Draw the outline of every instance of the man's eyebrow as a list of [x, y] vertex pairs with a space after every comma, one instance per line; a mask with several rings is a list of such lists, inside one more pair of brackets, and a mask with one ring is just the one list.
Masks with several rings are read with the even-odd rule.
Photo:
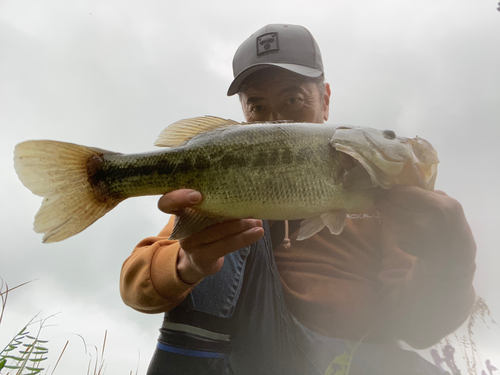
[[246, 103], [252, 103], [259, 102], [264, 100], [264, 97], [252, 96], [253, 97], [249, 97], [246, 99]]
[[302, 91], [304, 89], [299, 85], [292, 85], [294, 86], [289, 86], [285, 88], [278, 93], [278, 95], [281, 95], [292, 92]]
[[[299, 85], [293, 85], [287, 87], [283, 89], [277, 94], [278, 96], [293, 92], [303, 91], [303, 87]], [[267, 100], [263, 97], [259, 96], [250, 96], [244, 101], [249, 104], [250, 104], [263, 101]]]

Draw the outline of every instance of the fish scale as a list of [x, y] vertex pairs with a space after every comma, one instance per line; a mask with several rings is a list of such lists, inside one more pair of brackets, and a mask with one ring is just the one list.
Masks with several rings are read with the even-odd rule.
[[360, 199], [353, 199], [349, 193], [346, 200], [340, 181], [335, 181], [334, 171], [339, 169], [337, 152], [328, 144], [335, 130], [331, 127], [309, 125], [306, 130], [303, 125], [289, 124], [285, 125], [266, 125], [228, 128], [195, 137], [181, 151], [177, 148], [141, 155], [104, 155], [102, 171], [109, 194], [121, 198], [149, 194], [156, 195], [182, 188], [189, 188], [203, 192], [204, 199], [198, 208], [213, 216], [234, 217], [238, 218], [263, 216], [272, 220], [294, 219], [308, 217], [323, 209], [357, 208], [362, 197], [361, 205], [366, 205], [366, 193], [360, 194]]

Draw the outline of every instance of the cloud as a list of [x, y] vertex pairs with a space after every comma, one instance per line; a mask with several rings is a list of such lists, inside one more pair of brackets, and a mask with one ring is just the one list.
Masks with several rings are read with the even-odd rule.
[[124, 202], [85, 231], [59, 244], [41, 245], [41, 236], [32, 232], [32, 221], [42, 199], [28, 192], [17, 179], [12, 166], [13, 145], [26, 139], [57, 139], [128, 153], [152, 150], [154, 140], [165, 126], [180, 119], [208, 114], [243, 120], [237, 98], [225, 97], [232, 76], [231, 65], [234, 50], [249, 35], [267, 23], [288, 22], [308, 26], [322, 48], [327, 79], [332, 85], [331, 122], [389, 128], [404, 136], [419, 135], [433, 142], [441, 158], [437, 186], [462, 202], [478, 242], [476, 289], [491, 305], [494, 317], [500, 315], [500, 303], [496, 286], [500, 284], [500, 275], [496, 272], [500, 202], [498, 197], [499, 175], [497, 171], [500, 111], [498, 14], [495, 2], [441, 1], [398, 2], [394, 0], [345, 2], [340, 1], [272, 2], [258, 0], [248, 4], [221, 0], [195, 3], [147, 1], [140, 5], [130, 2], [70, 2], [19, 0], [0, 4], [0, 93], [2, 134], [0, 138], [1, 208], [0, 274], [11, 286], [36, 278], [36, 282], [19, 290], [9, 303], [9, 324], [18, 327], [40, 310], [48, 315], [62, 310], [58, 318], [61, 332], [76, 331], [98, 346], [105, 329], [109, 329], [109, 359], [123, 357], [118, 348], [126, 346], [132, 363], [138, 350], [152, 351], [162, 316], [144, 316], [124, 306], [117, 291], [120, 266], [138, 241], [159, 231], [168, 218], [156, 209], [157, 197], [137, 198]]

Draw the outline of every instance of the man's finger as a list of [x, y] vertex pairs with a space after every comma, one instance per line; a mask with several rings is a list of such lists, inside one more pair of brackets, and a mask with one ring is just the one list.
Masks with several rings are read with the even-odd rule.
[[[212, 274], [219, 271], [223, 263], [222, 258], [228, 254], [258, 241], [264, 235], [264, 231], [261, 220], [237, 220], [214, 225], [210, 229], [202, 231], [179, 242], [186, 257], [190, 264], [189, 268], [195, 269], [199, 274], [206, 275]], [[208, 243], [204, 243], [213, 231], [220, 234], [218, 240]], [[221, 231], [226, 235], [221, 237]]]
[[384, 206], [383, 203], [387, 202], [401, 209], [416, 212], [425, 212], [432, 208], [439, 207], [442, 203], [443, 197], [447, 195], [442, 192], [429, 191], [415, 186], [407, 186], [399, 185], [384, 191], [376, 197], [376, 206]]
[[225, 238], [233, 237], [241, 233], [263, 225], [261, 220], [247, 219], [241, 220], [232, 220], [212, 225], [193, 235], [181, 241], [181, 245], [185, 250], [186, 246], [194, 248], [207, 245], [221, 240]]
[[202, 197], [201, 193], [195, 190], [187, 189], [179, 189], [166, 194], [161, 197], [158, 202], [158, 208], [163, 212], [170, 214], [174, 214], [179, 211], [187, 207], [190, 207], [200, 203], [202, 201]]
[[230, 253], [242, 248], [250, 245], [258, 241], [264, 234], [264, 230], [261, 226], [256, 226], [241, 232], [237, 233], [223, 238], [219, 240], [206, 245], [199, 249], [201, 252], [208, 254], [215, 259], [222, 257]]

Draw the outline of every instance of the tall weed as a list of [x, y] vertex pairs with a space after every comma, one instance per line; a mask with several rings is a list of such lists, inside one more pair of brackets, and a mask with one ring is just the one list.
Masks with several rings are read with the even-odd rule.
[[[429, 351], [435, 365], [450, 375], [495, 375], [492, 373], [498, 370], [492, 363], [490, 359], [481, 360], [481, 351], [476, 342], [477, 338], [475, 333], [479, 323], [484, 324], [489, 330], [494, 326], [500, 328], [491, 315], [491, 311], [483, 298], [478, 297], [475, 302], [470, 315], [466, 323], [458, 330], [446, 337]], [[481, 372], [479, 372], [478, 366], [481, 366]], [[461, 361], [457, 356], [461, 355]]]
[[[43, 340], [41, 337], [42, 328], [46, 327], [46, 322], [55, 315], [40, 320], [37, 315], [30, 320], [7, 344], [0, 352], [0, 375], [31, 375], [40, 374], [53, 375], [62, 358], [69, 343], [69, 339], [66, 343], [52, 369], [42, 367], [49, 357], [49, 350], [46, 346], [49, 340]], [[83, 336], [76, 334], [84, 343], [85, 353], [89, 358], [86, 375], [104, 375], [106, 367], [104, 356], [106, 346], [107, 334], [106, 330], [101, 349], [94, 345], [89, 346], [94, 350], [88, 351], [88, 347]], [[18, 288], [29, 283], [24, 283], [11, 288], [0, 278], [0, 326], [3, 319], [9, 293]], [[138, 367], [135, 373], [137, 375]], [[84, 369], [81, 369], [83, 374]]]
[[[48, 341], [40, 339], [40, 333], [47, 319], [36, 321], [36, 316], [28, 322], [0, 352], [0, 374], [32, 375], [39, 374], [44, 368], [40, 365], [47, 359], [48, 349], [44, 346]], [[1, 280], [0, 291], [0, 324], [3, 319], [9, 292], [26, 284], [21, 284], [13, 288], [9, 289], [8, 285]], [[40, 324], [31, 335], [28, 327], [32, 326], [37, 323]]]

